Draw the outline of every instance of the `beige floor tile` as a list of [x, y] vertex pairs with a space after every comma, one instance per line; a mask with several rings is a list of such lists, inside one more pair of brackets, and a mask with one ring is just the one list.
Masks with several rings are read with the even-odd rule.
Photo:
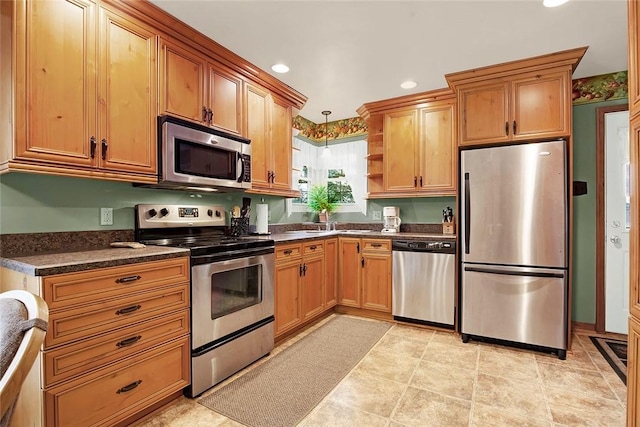
[[434, 337], [435, 331], [429, 329], [404, 325], [396, 324], [389, 330], [388, 334], [403, 337], [409, 339], [420, 341], [427, 343]]
[[445, 396], [440, 394], [425, 390], [409, 387], [406, 392], [402, 397], [391, 418], [393, 421], [398, 422], [406, 426], [444, 426], [451, 427], [468, 425], [471, 403], [469, 402]]
[[549, 403], [554, 422], [560, 424], [568, 426], [593, 426], [614, 427], [618, 426], [622, 427], [626, 424], [625, 412], [622, 406], [618, 401], [573, 393], [567, 393], [566, 389], [549, 388], [547, 394]]
[[373, 350], [360, 362], [355, 371], [363, 373], [384, 378], [398, 382], [404, 383], [408, 383], [413, 373], [420, 362], [420, 359], [411, 357], [401, 354], [386, 351]]
[[522, 427], [550, 427], [553, 425], [550, 421], [524, 417], [502, 410], [489, 406], [475, 403], [472, 408], [470, 424], [471, 427], [485, 427], [489, 426], [494, 427], [511, 427], [515, 426]]
[[387, 418], [357, 410], [334, 401], [329, 400], [323, 403], [299, 424], [300, 427], [317, 427], [324, 426], [349, 427], [358, 426], [385, 427], [387, 424]]
[[565, 367], [595, 371], [599, 370], [592, 360], [592, 355], [582, 348], [567, 352], [566, 360], [562, 360], [552, 355], [548, 355], [536, 354], [536, 359], [542, 363], [557, 364], [562, 365]]
[[535, 357], [530, 353], [517, 352], [513, 351], [498, 350], [481, 346], [479, 354], [478, 367], [479, 372], [497, 376], [502, 376], [513, 379], [518, 379], [528, 381], [540, 381]]
[[398, 400], [406, 388], [406, 385], [382, 378], [363, 374], [360, 372], [352, 372], [333, 391], [329, 399], [342, 405], [370, 413], [376, 414], [385, 417], [389, 417]]
[[477, 362], [479, 351], [478, 345], [470, 345], [454, 346], [444, 343], [435, 341], [435, 337], [427, 346], [423, 358], [425, 360], [440, 363], [444, 363], [452, 365], [474, 370], [477, 368]]
[[423, 342], [404, 338], [396, 335], [386, 334], [377, 344], [374, 349], [378, 351], [399, 354], [403, 354], [409, 357], [417, 358], [421, 358], [426, 346], [427, 345]]
[[456, 346], [475, 346], [478, 344], [472, 340], [467, 343], [463, 343], [460, 335], [453, 332], [436, 331], [433, 337], [432, 341], [438, 343], [446, 344]]
[[560, 364], [556, 364], [538, 363], [539, 369], [545, 388], [562, 388], [574, 394], [579, 393], [598, 398], [611, 399], [617, 399], [611, 390], [605, 381], [602, 374], [598, 371], [593, 371], [583, 370], [567, 367]]
[[157, 413], [151, 418], [135, 426], [140, 427], [239, 427], [243, 425], [238, 423], [199, 404], [194, 400], [188, 399], [184, 397], [180, 397], [170, 406]]
[[448, 396], [470, 401], [472, 399], [474, 382], [476, 377], [477, 371], [455, 366], [422, 360], [411, 379], [410, 385], [417, 388], [433, 391]]
[[544, 398], [544, 388], [538, 381], [523, 381], [479, 373], [474, 392], [474, 402], [489, 406], [524, 417], [551, 421], [547, 405]]

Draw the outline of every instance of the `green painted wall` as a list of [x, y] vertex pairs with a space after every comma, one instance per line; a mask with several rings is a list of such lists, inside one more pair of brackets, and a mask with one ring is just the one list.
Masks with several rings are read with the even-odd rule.
[[588, 194], [574, 197], [573, 272], [572, 319], [578, 322], [595, 323], [595, 267], [596, 195], [596, 109], [600, 107], [627, 103], [627, 99], [579, 105], [573, 107], [574, 165], [574, 180], [587, 182]]

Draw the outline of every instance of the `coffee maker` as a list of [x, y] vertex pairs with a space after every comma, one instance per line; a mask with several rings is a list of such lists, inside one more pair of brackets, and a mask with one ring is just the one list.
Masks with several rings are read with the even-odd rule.
[[399, 207], [383, 207], [383, 227], [384, 227], [381, 231], [384, 233], [396, 233], [400, 231], [401, 220], [399, 217]]

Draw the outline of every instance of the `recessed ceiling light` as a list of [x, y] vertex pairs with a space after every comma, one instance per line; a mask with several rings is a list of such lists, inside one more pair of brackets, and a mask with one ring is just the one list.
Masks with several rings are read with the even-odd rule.
[[287, 65], [280, 63], [273, 65], [271, 68], [274, 72], [279, 73], [286, 73], [289, 71], [289, 67]]
[[406, 89], [410, 89], [415, 88], [418, 84], [418, 83], [414, 81], [409, 80], [401, 83], [401, 88]]
[[543, 0], [543, 5], [547, 7], [556, 7], [561, 5], [567, 2], [569, 0]]

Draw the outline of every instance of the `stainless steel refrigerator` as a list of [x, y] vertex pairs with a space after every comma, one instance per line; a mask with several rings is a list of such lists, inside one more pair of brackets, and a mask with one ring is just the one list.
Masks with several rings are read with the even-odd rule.
[[567, 340], [568, 238], [568, 199], [567, 154], [565, 140], [463, 150], [461, 154], [460, 172], [461, 252], [461, 329], [463, 342], [475, 337], [485, 337], [542, 347], [555, 351], [562, 360], [566, 357]]

